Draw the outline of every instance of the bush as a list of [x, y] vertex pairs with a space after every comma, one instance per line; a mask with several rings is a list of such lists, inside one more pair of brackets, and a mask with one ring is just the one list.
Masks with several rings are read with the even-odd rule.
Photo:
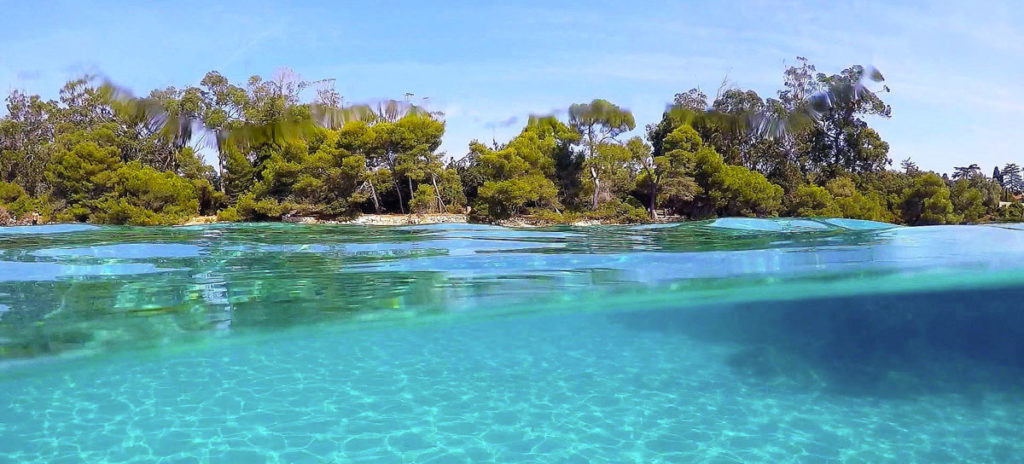
[[601, 204], [597, 210], [586, 213], [586, 218], [601, 221], [608, 221], [616, 223], [626, 223], [633, 224], [650, 222], [651, 218], [649, 212], [645, 209], [616, 199]]
[[972, 187], [967, 179], [960, 179], [954, 183], [950, 191], [951, 201], [953, 205], [954, 211], [957, 215], [962, 216], [963, 221], [970, 223], [974, 223], [980, 220], [986, 213], [983, 193], [976, 188]]
[[552, 181], [541, 175], [528, 175], [520, 178], [498, 181], [486, 181], [478, 190], [480, 201], [487, 206], [486, 210], [490, 217], [499, 219], [506, 218], [519, 213], [523, 208], [529, 205], [542, 206], [557, 205], [557, 189]]
[[803, 185], [798, 188], [795, 194], [794, 204], [789, 209], [798, 216], [838, 217], [842, 214], [835, 201], [831, 193], [823, 187], [812, 185]]
[[755, 216], [776, 216], [781, 208], [783, 189], [767, 180], [762, 174], [740, 166], [727, 165], [711, 179], [714, 186], [713, 197], [717, 198], [719, 207], [728, 215]]
[[235, 207], [229, 207], [224, 209], [217, 212], [217, 220], [224, 222], [241, 222], [243, 219]]
[[255, 213], [260, 217], [267, 218], [278, 219], [285, 213], [277, 200], [268, 198], [267, 199], [263, 199], [256, 203], [254, 209]]
[[35, 202], [25, 191], [21, 186], [17, 184], [0, 181], [0, 207], [3, 207], [5, 211], [11, 219], [20, 218], [27, 214], [32, 212], [35, 208]]
[[530, 215], [538, 222], [544, 224], [570, 224], [578, 222], [586, 218], [585, 216], [579, 213], [569, 211], [561, 212], [549, 209], [536, 209], [530, 211]]
[[953, 213], [953, 206], [950, 200], [950, 191], [944, 180], [934, 173], [927, 173], [916, 178], [912, 187], [904, 193], [902, 205], [904, 219], [908, 224], [915, 225], [948, 224], [959, 222], [959, 218]]
[[114, 192], [102, 197], [90, 218], [94, 222], [114, 224], [145, 225], [163, 225], [180, 224], [197, 215], [199, 211], [199, 204], [192, 185], [189, 181], [171, 172], [163, 172], [133, 161], [117, 170], [113, 184]]
[[410, 210], [416, 213], [433, 213], [440, 212], [435, 192], [432, 186], [425, 184], [420, 184], [409, 202]]
[[1014, 202], [999, 210], [999, 216], [1000, 220], [1010, 222], [1024, 222], [1024, 204], [1018, 202]]

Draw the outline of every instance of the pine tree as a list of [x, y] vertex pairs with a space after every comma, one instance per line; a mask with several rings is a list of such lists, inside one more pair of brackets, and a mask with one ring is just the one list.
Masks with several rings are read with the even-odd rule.
[[1024, 192], [1024, 179], [1022, 176], [1020, 167], [1014, 163], [1010, 163], [1004, 166], [1001, 172], [1001, 176], [1003, 180], [1003, 185], [1006, 190], [1014, 194], [1019, 194]]

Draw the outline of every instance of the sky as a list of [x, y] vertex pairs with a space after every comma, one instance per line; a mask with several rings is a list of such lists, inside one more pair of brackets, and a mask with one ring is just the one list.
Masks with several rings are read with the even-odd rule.
[[570, 104], [604, 98], [633, 111], [640, 136], [644, 125], [656, 122], [673, 95], [697, 86], [712, 97], [725, 81], [729, 87], [755, 90], [763, 97], [774, 96], [782, 86], [783, 71], [801, 55], [829, 75], [855, 64], [878, 67], [892, 91], [882, 96], [892, 107], [892, 118], [869, 121], [889, 144], [894, 166], [909, 156], [923, 168], [948, 173], [953, 167], [977, 162], [987, 172], [1008, 162], [1024, 163], [1018, 126], [1024, 111], [1024, 1], [925, 2], [857, 1], [798, 2], [785, 1], [557, 2], [530, 0], [504, 3], [471, 1], [151, 2], [32, 2], [0, 0], [0, 91], [19, 90], [53, 99], [64, 81], [86, 74], [99, 74], [142, 95], [155, 88], [196, 86], [206, 72], [216, 70], [241, 86], [250, 75], [270, 76], [284, 66], [308, 80], [332, 78], [347, 103], [412, 95], [411, 101], [445, 113], [447, 128], [442, 149], [455, 158], [464, 155], [471, 139], [505, 141], [519, 132], [530, 114], [563, 114]]

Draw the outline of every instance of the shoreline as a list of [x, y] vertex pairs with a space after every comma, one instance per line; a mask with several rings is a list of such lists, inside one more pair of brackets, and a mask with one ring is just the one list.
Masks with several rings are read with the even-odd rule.
[[[622, 222], [606, 221], [589, 219], [572, 222], [557, 222], [544, 220], [533, 216], [518, 216], [489, 223], [472, 222], [467, 214], [428, 213], [426, 214], [363, 214], [351, 219], [323, 219], [310, 216], [286, 216], [277, 221], [254, 221], [271, 223], [278, 222], [301, 224], [369, 225], [374, 226], [397, 226], [443, 224], [486, 224], [519, 228], [530, 228], [562, 226], [584, 227], [589, 226], [629, 224]], [[209, 224], [230, 224], [232, 221], [221, 221], [215, 216], [195, 216], [184, 222], [170, 226], [189, 226]], [[676, 216], [665, 216], [649, 223], [679, 223], [695, 221]], [[19, 221], [0, 225], [0, 227], [27, 226], [65, 224], [61, 222], [50, 222], [28, 223]], [[86, 222], [70, 222], [66, 224], [90, 224]]]
[[[674, 224], [692, 222], [698, 222], [704, 219], [690, 219], [679, 216], [659, 216], [657, 220], [641, 223], [618, 222], [609, 220], [584, 219], [573, 222], [560, 222], [547, 220], [528, 215], [517, 216], [488, 223], [471, 221], [468, 214], [436, 213], [415, 214], [362, 214], [353, 218], [325, 219], [308, 216], [294, 216], [286, 215], [277, 221], [249, 221], [255, 223], [277, 223], [347, 225], [390, 226], [426, 225], [439, 224], [475, 224], [494, 225], [513, 228], [537, 228], [561, 226], [582, 227], [609, 225], [648, 224]], [[230, 224], [235, 222], [218, 220], [217, 216], [196, 216], [179, 224], [166, 225], [162, 227], [189, 226], [212, 224]], [[5, 223], [0, 223], [0, 229], [7, 227], [26, 227], [62, 224], [92, 224], [87, 222], [46, 222], [10, 221]], [[964, 225], [999, 224], [1008, 221], [985, 221]], [[781, 217], [754, 217], [749, 218], [760, 219], [780, 219]], [[814, 217], [806, 217], [794, 216], [789, 219], [814, 219]], [[160, 227], [162, 226], [136, 226], [140, 227]]]

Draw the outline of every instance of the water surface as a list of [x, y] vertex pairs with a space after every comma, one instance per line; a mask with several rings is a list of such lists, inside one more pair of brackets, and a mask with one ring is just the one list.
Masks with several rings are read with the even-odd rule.
[[270, 224], [151, 228], [53, 226], [0, 229], [0, 462], [937, 462], [1019, 462], [1024, 456], [1024, 314], [1024, 228], [1017, 225], [904, 228], [862, 221], [727, 219], [677, 225], [515, 229], [475, 225], [384, 227]]

